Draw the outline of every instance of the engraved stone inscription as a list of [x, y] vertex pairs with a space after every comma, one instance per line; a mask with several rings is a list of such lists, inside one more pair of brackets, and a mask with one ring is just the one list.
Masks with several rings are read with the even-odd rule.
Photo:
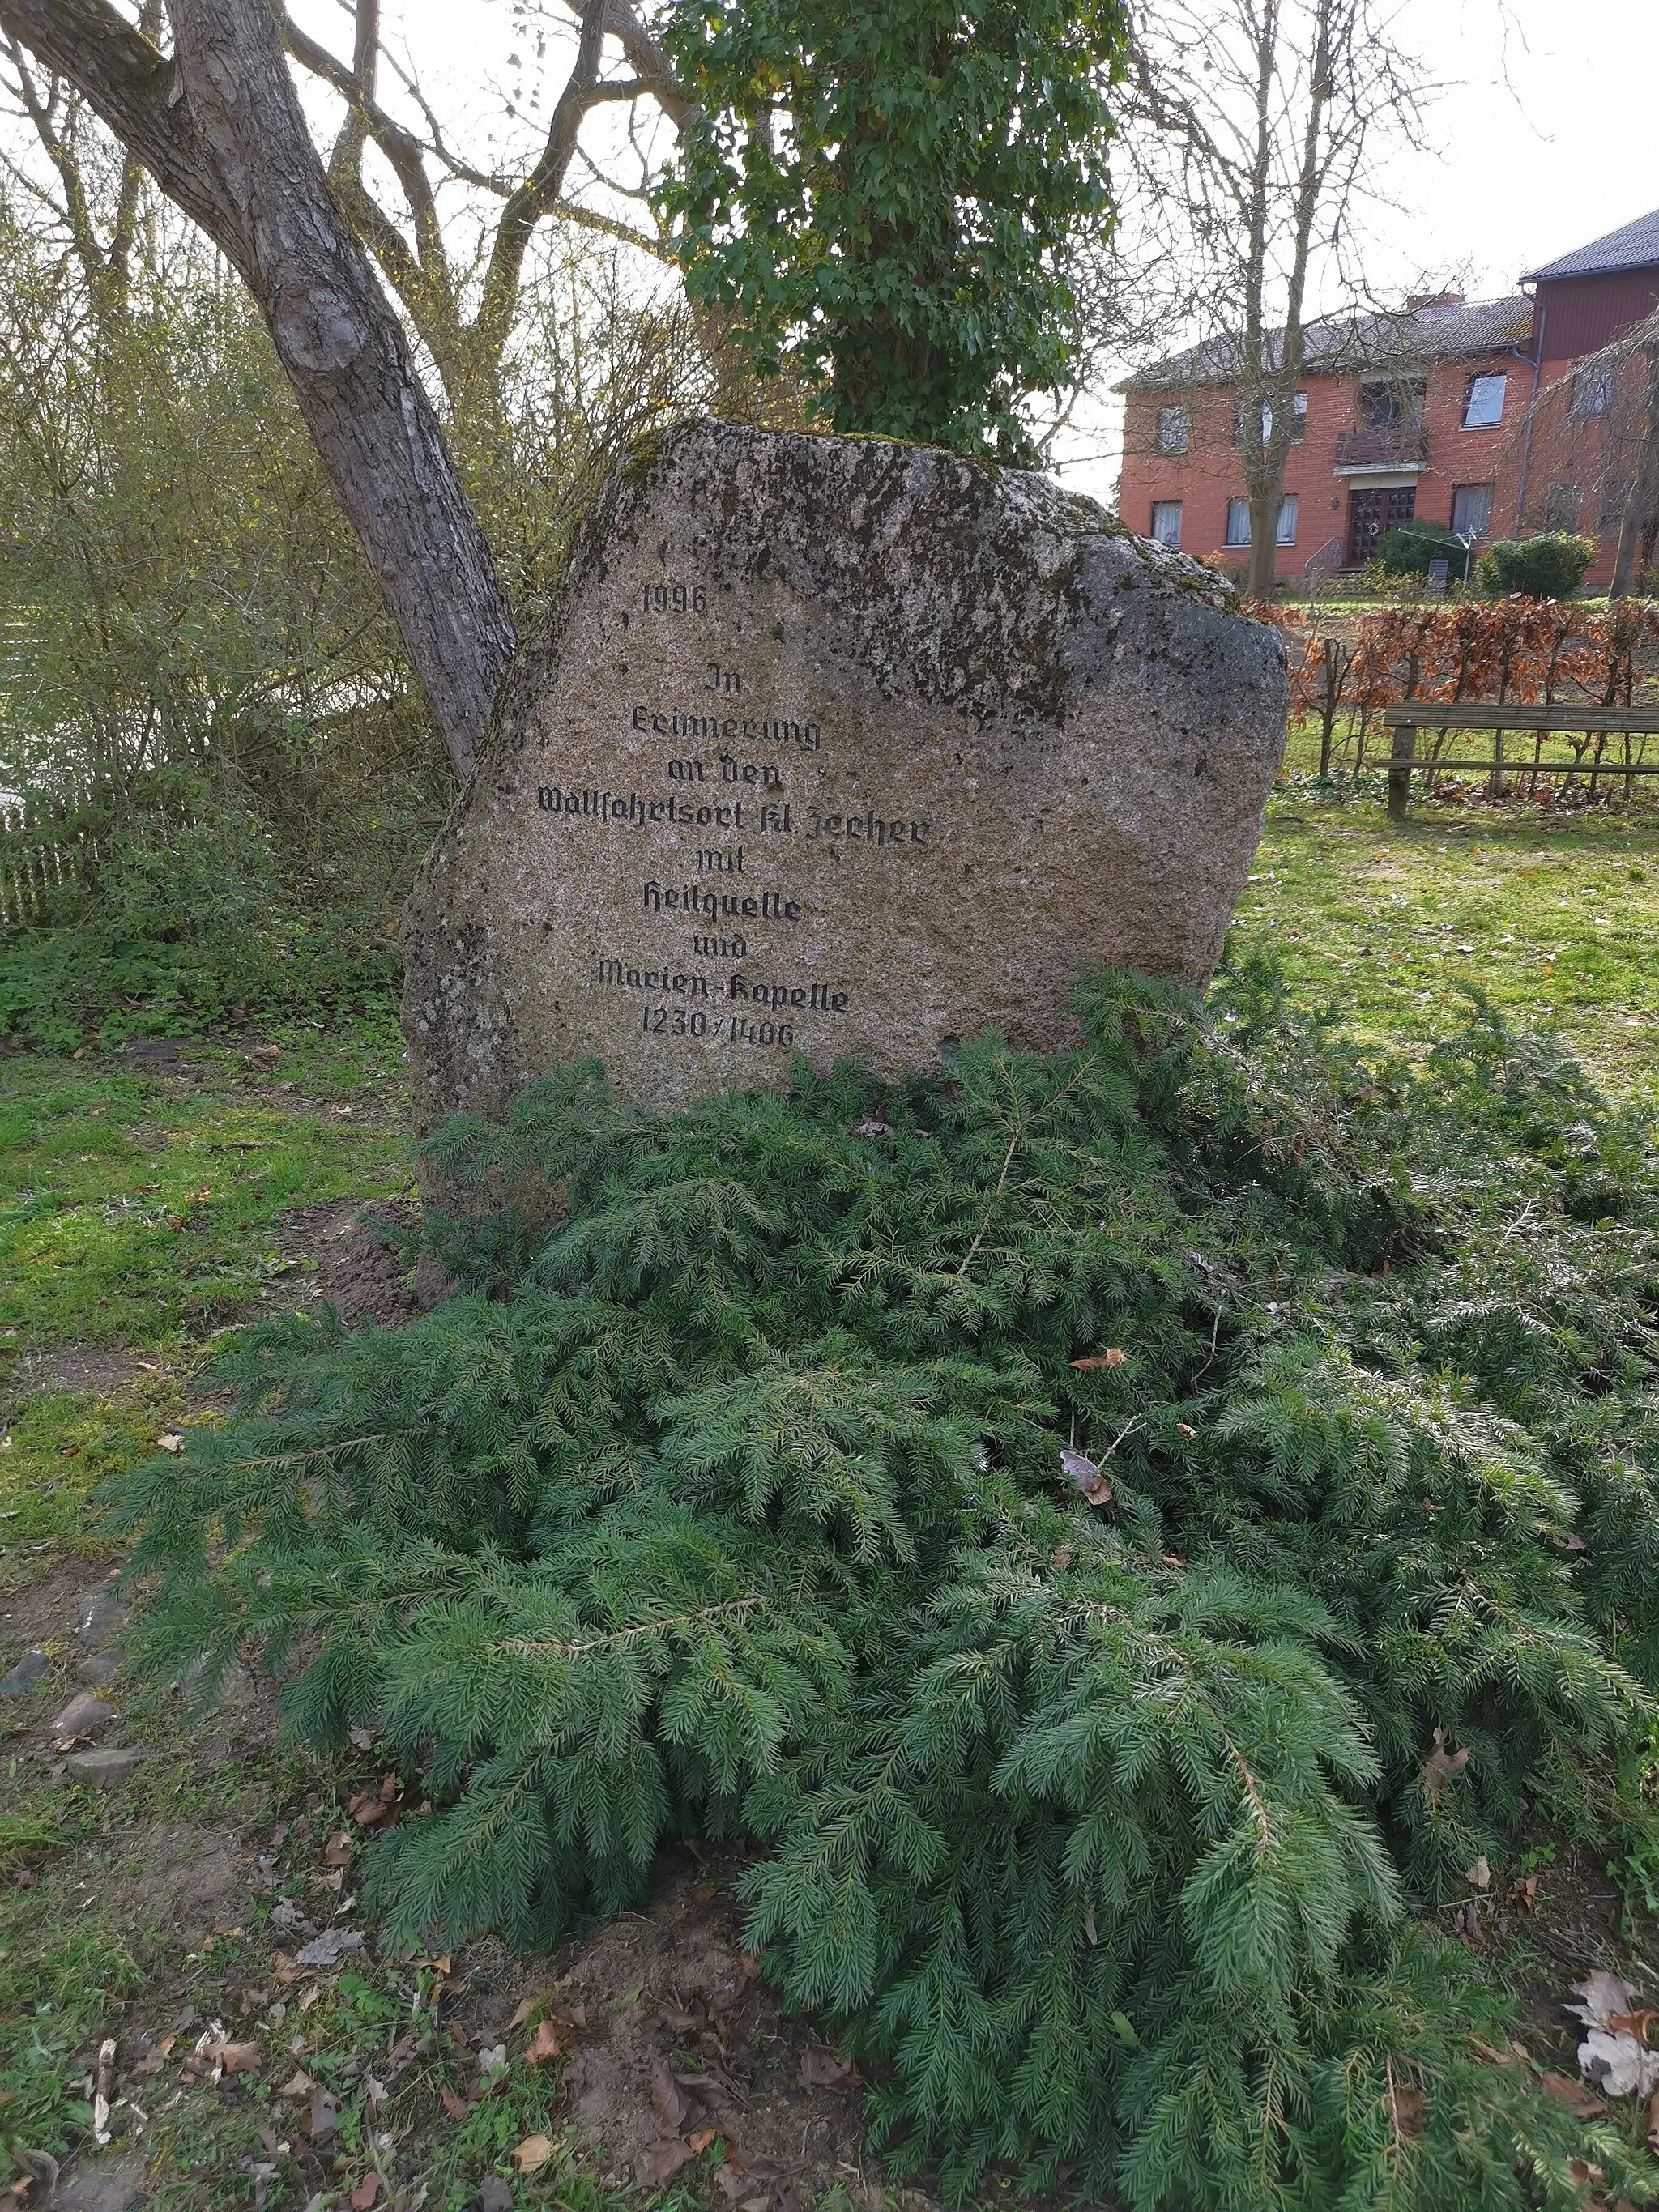
[[599, 1058], [618, 1094], [664, 1107], [719, 1088], [784, 1082], [797, 1054], [823, 1068], [847, 1056], [891, 1075], [947, 1057], [957, 1040], [992, 1026], [1036, 1049], [1074, 1036], [1068, 994], [1091, 965], [1125, 963], [1199, 982], [1208, 975], [1259, 835], [1262, 805], [1282, 748], [1285, 699], [1282, 648], [1273, 634], [1237, 616], [1221, 582], [1046, 483], [914, 447], [749, 432], [707, 422], [675, 434], [647, 465], [620, 471], [583, 524], [544, 637], [515, 663], [474, 779], [429, 858], [408, 910], [405, 1022], [422, 1118], [462, 1105], [498, 1113], [521, 1085], [568, 1060]]

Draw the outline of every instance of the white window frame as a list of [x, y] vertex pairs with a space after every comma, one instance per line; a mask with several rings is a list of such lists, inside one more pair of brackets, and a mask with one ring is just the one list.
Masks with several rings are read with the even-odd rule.
[[[1228, 501], [1224, 525], [1224, 544], [1228, 549], [1247, 549], [1252, 544], [1250, 504], [1247, 496], [1231, 496]], [[1243, 535], [1238, 534], [1235, 526], [1242, 520]]]
[[[1467, 391], [1462, 425], [1465, 428], [1494, 428], [1501, 426], [1506, 399], [1508, 377], [1506, 372], [1488, 372], [1471, 376]], [[1495, 412], [1486, 412], [1486, 400], [1494, 386], [1496, 390], [1497, 402]], [[1486, 395], [1478, 400], [1477, 395]]]
[[1470, 533], [1476, 538], [1490, 537], [1492, 516], [1495, 502], [1495, 484], [1489, 483], [1470, 483], [1453, 485], [1449, 526], [1455, 534], [1463, 535], [1468, 529], [1467, 522], [1460, 522], [1458, 510], [1460, 496], [1466, 493], [1486, 493], [1486, 501], [1483, 520]]
[[1294, 494], [1282, 495], [1275, 536], [1275, 544], [1281, 547], [1295, 545], [1299, 510], [1299, 496]]
[[[1152, 502], [1150, 534], [1154, 541], [1171, 550], [1180, 550], [1183, 503], [1181, 500], [1155, 501]], [[1173, 535], [1169, 533], [1167, 520], [1173, 516]]]

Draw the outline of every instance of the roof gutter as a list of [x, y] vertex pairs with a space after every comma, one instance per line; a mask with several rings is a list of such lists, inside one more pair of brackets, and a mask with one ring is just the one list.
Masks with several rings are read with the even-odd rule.
[[1547, 318], [1547, 296], [1534, 295], [1535, 320], [1537, 340], [1535, 358], [1522, 352], [1518, 345], [1510, 348], [1517, 360], [1531, 362], [1533, 374], [1517, 484], [1515, 521], [1515, 536], [1520, 537], [1528, 482], [1536, 402], [1538, 394]]

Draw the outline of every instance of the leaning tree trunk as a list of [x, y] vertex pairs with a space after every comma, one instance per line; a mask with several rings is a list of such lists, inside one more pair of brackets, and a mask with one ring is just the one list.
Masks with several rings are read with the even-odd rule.
[[465, 776], [516, 638], [505, 594], [399, 325], [357, 240], [336, 209], [288, 70], [277, 23], [267, 0], [168, 0], [175, 53], [166, 58], [104, 0], [0, 0], [0, 24], [70, 82], [235, 265], [258, 302], [308, 428], [376, 577], [459, 776]]

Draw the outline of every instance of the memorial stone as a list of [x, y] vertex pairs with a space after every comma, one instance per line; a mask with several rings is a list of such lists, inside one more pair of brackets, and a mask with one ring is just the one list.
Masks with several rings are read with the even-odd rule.
[[459, 1108], [498, 1115], [522, 1086], [572, 1059], [600, 1059], [619, 1097], [664, 1109], [714, 1091], [784, 1083], [798, 1054], [821, 1068], [850, 1058], [889, 1078], [941, 1064], [957, 1041], [994, 1027], [1024, 1049], [1062, 1048], [1079, 1035], [1067, 1001], [1085, 971], [1109, 963], [1200, 985], [1210, 976], [1252, 857], [1285, 738], [1288, 688], [1279, 635], [1237, 613], [1231, 586], [1188, 556], [1133, 536], [1097, 506], [1041, 477], [887, 441], [756, 432], [708, 420], [678, 429], [617, 469], [577, 530], [562, 580], [510, 671], [475, 773], [426, 861], [406, 912], [404, 1023], [421, 1123]]

